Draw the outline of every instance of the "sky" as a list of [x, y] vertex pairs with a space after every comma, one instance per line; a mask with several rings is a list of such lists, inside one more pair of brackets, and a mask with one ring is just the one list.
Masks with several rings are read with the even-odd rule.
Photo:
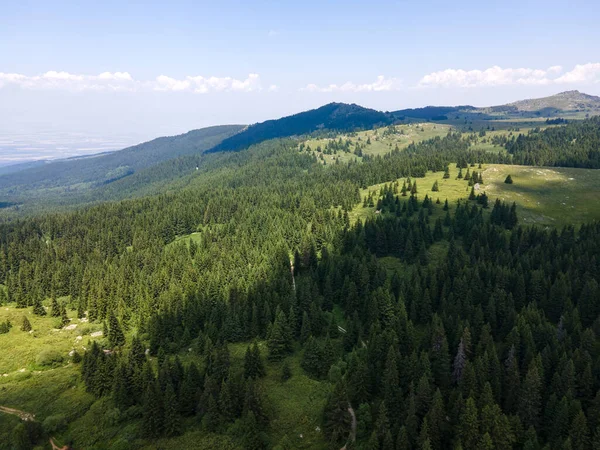
[[469, 104], [484, 107], [574, 89], [600, 96], [600, 26], [600, 1], [515, 1], [491, 2], [471, 1], [311, 1], [175, 1], [164, 2], [0, 0], [0, 162], [81, 154], [208, 126], [229, 123], [249, 124], [314, 108], [333, 101], [352, 102], [384, 111], [431, 105]]

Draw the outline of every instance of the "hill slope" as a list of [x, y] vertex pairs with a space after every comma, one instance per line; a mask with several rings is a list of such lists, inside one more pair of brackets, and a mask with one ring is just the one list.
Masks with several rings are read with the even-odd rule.
[[576, 90], [572, 90], [559, 93], [551, 96], [534, 99], [528, 99], [509, 103], [505, 106], [511, 106], [520, 111], [538, 111], [546, 109], [557, 109], [563, 111], [577, 111], [600, 110], [600, 97], [582, 93]]
[[194, 130], [178, 136], [162, 137], [115, 152], [110, 153], [50, 162], [14, 173], [9, 173], [0, 177], [0, 190], [9, 195], [22, 195], [30, 191], [44, 189], [59, 189], [80, 190], [105, 184], [132, 174], [137, 171], [173, 158], [202, 152], [212, 147], [242, 129], [243, 125], [224, 125]]
[[500, 105], [485, 107], [476, 107], [468, 105], [458, 106], [430, 106], [419, 108], [398, 110], [391, 113], [400, 120], [411, 119], [434, 121], [447, 119], [454, 114], [459, 114], [463, 116], [475, 116], [479, 119], [487, 120], [501, 117], [530, 117], [539, 116], [552, 117], [567, 113], [587, 112], [594, 113], [600, 113], [600, 97], [582, 93], [576, 90], [572, 90], [541, 98], [527, 99]]
[[306, 134], [322, 129], [342, 131], [348, 131], [358, 129], [370, 128], [376, 125], [390, 124], [394, 119], [391, 115], [371, 109], [365, 108], [355, 104], [331, 103], [318, 108], [275, 120], [267, 121], [250, 126], [241, 132], [224, 140], [208, 152], [229, 151], [236, 151], [269, 139]]

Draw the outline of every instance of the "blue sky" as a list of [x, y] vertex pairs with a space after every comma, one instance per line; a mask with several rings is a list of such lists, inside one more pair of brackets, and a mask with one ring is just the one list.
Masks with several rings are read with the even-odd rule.
[[496, 104], [573, 89], [600, 95], [600, 29], [597, 25], [600, 7], [596, 1], [406, 2], [305, 1], [301, 2], [214, 2], [190, 1], [148, 2], [3, 1], [0, 18], [0, 131], [5, 133], [41, 130], [59, 132], [87, 132], [105, 135], [129, 133], [136, 138], [178, 133], [193, 128], [222, 123], [251, 123], [311, 108], [332, 101], [354, 102], [379, 109], [389, 110], [433, 104]]

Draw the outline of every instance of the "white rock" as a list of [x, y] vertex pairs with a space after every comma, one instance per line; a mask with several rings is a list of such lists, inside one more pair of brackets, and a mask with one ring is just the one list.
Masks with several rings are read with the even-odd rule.
[[97, 331], [92, 333], [89, 335], [92, 337], [98, 337], [103, 336], [103, 331]]
[[66, 330], [73, 330], [77, 328], [77, 324], [73, 324], [69, 325], [63, 328]]

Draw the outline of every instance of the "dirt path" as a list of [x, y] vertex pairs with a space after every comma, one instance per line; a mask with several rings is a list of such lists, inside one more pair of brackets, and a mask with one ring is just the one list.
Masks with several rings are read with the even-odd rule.
[[[12, 408], [0, 405], [0, 412], [17, 416], [24, 421], [35, 421], [35, 415], [27, 412]], [[53, 450], [69, 450], [69, 447], [65, 445], [66, 446], [59, 447], [55, 442], [53, 436], [49, 440]]]
[[69, 447], [66, 445], [62, 447], [60, 447], [57, 445], [55, 443], [53, 438], [50, 438], [49, 441], [51, 445], [53, 450], [69, 450]]
[[18, 416], [21, 420], [26, 421], [33, 421], [35, 420], [35, 416], [33, 414], [29, 413], [19, 410], [0, 405], [0, 412], [3, 412], [9, 414]]

